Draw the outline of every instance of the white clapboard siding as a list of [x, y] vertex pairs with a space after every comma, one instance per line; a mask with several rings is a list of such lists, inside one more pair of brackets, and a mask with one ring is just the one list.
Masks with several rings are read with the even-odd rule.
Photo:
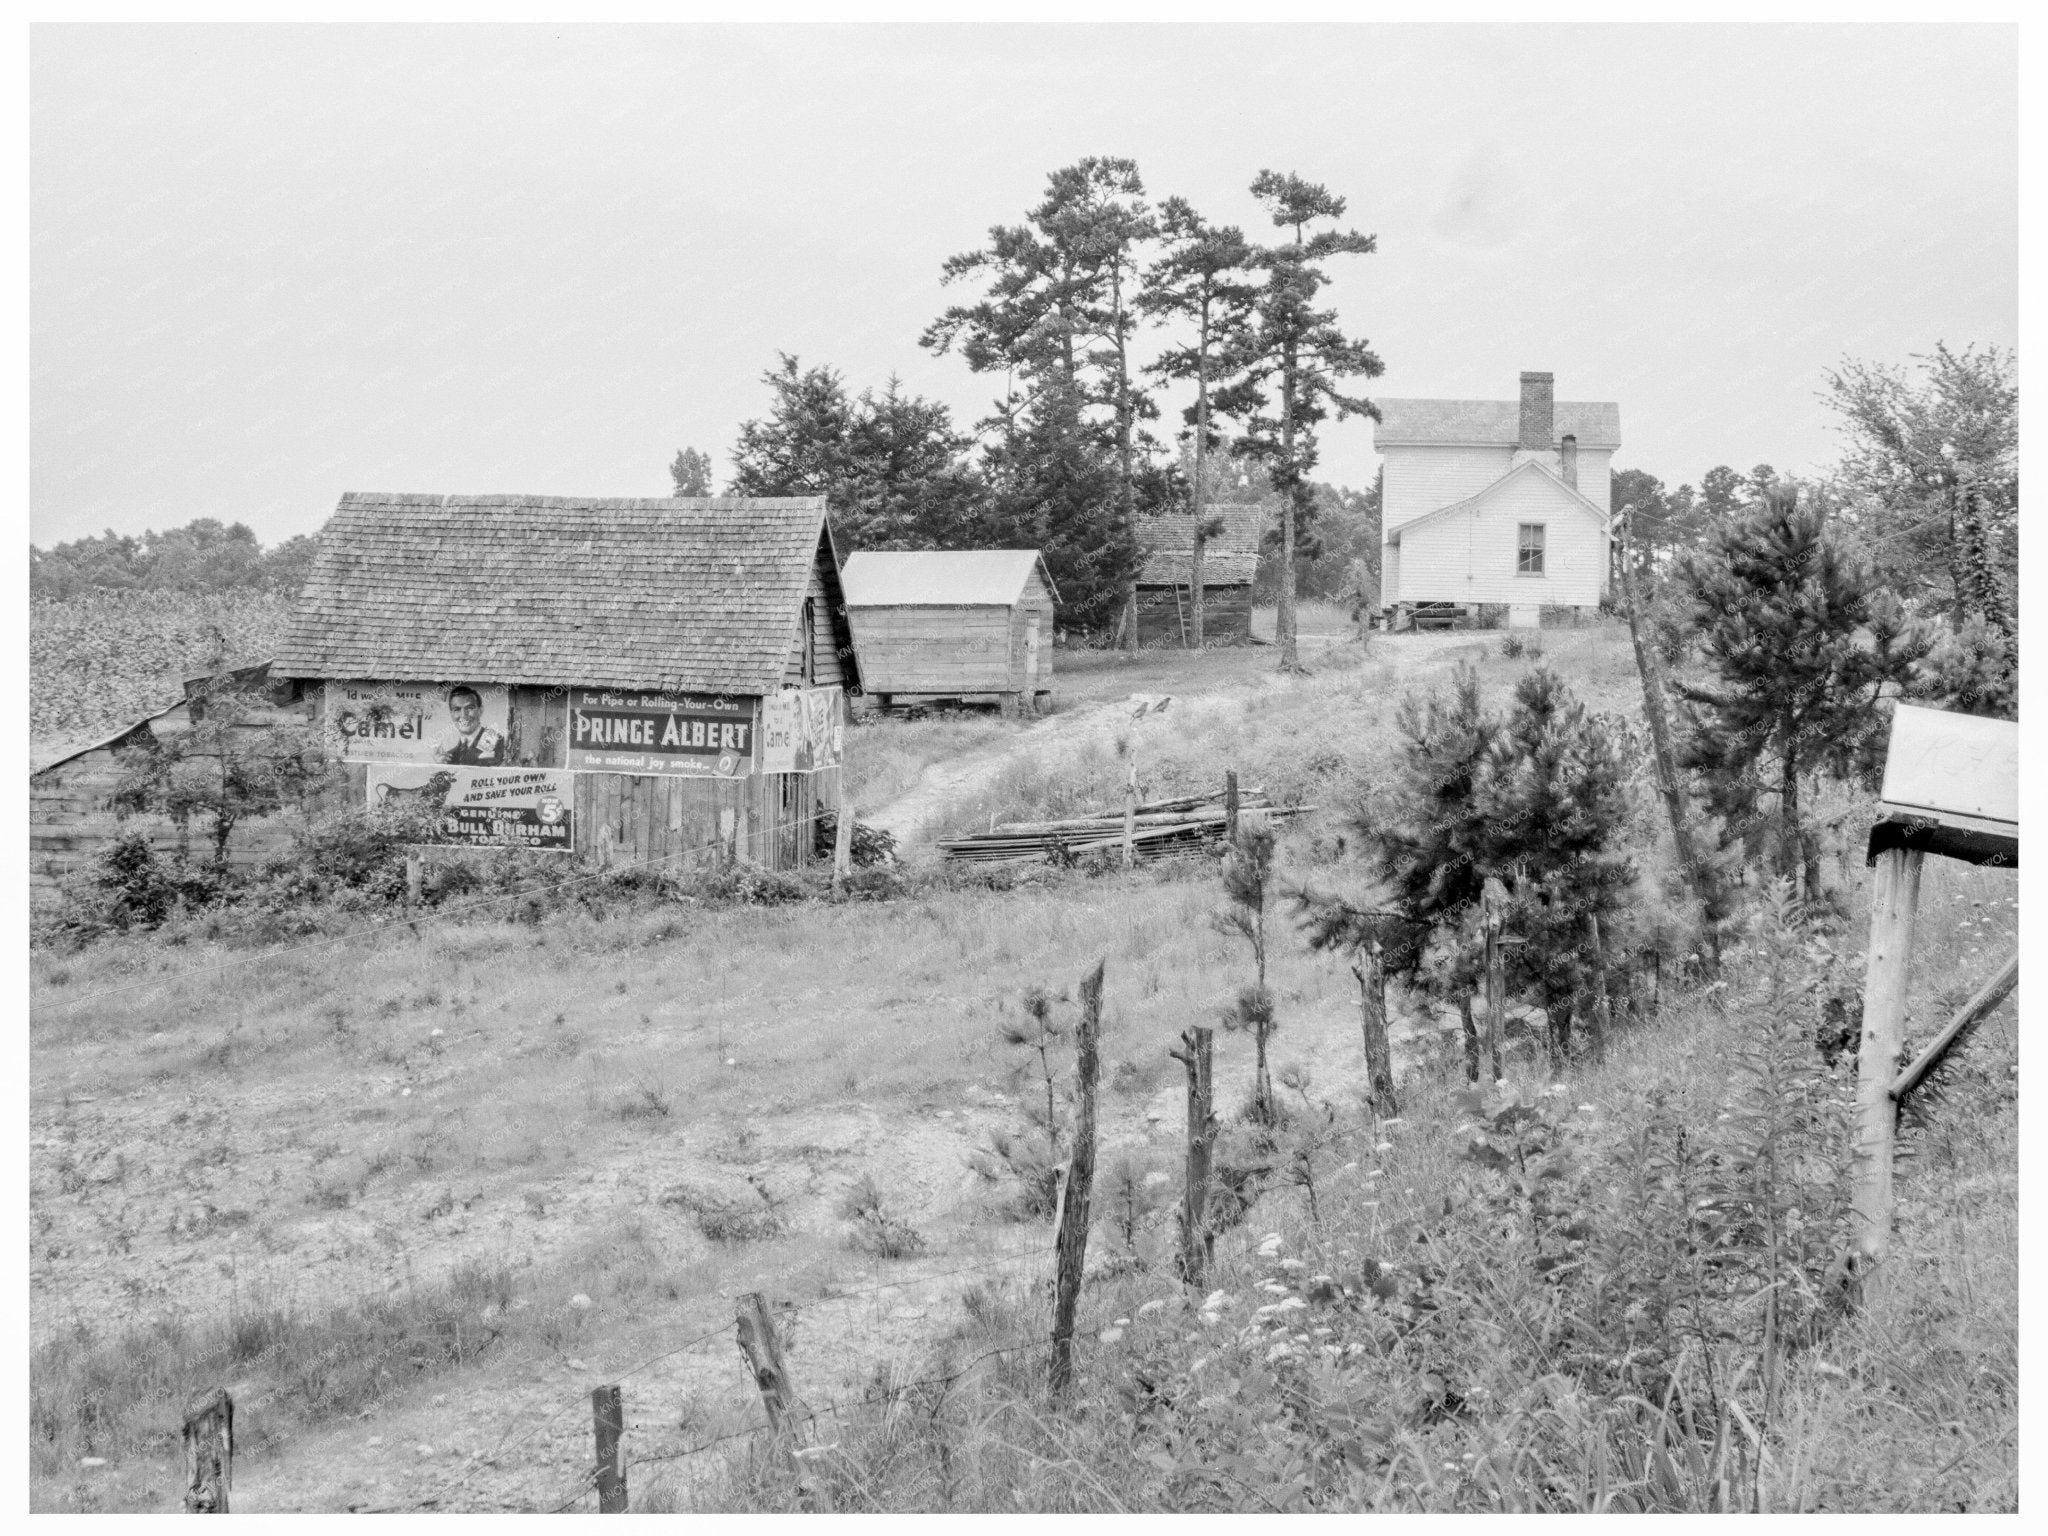
[[[1606, 538], [1600, 523], [1553, 479], [1527, 471], [1475, 506], [1401, 531], [1398, 564], [1399, 594], [1388, 601], [1594, 606], [1599, 602], [1607, 561]], [[1542, 523], [1546, 531], [1545, 574], [1541, 577], [1517, 575], [1519, 524], [1526, 522]]]
[[1478, 493], [1508, 472], [1515, 452], [1513, 444], [1491, 447], [1447, 445], [1389, 445], [1384, 448], [1383, 527], [1389, 534], [1409, 522]]
[[1578, 491], [1602, 510], [1610, 509], [1612, 452], [1605, 450], [1590, 450], [1581, 448], [1578, 455], [1577, 466]]

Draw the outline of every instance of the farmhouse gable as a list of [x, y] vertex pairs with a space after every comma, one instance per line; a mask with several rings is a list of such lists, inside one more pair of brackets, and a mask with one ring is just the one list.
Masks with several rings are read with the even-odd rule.
[[479, 682], [766, 695], [792, 680], [792, 654], [803, 642], [806, 611], [820, 656], [839, 658], [844, 682], [857, 683], [824, 498], [577, 499], [529, 496], [458, 496], [349, 493], [327, 526], [289, 633], [275, 660], [276, 675], [311, 679], [457, 677]]
[[1523, 373], [1518, 401], [1382, 400], [1374, 440], [1385, 461], [1382, 494], [1382, 589], [1384, 605], [1397, 610], [1438, 603], [1507, 606], [1511, 623], [1534, 623], [1542, 606], [1592, 607], [1606, 591], [1610, 561], [1611, 460], [1620, 443], [1619, 407], [1612, 402], [1555, 401], [1550, 373]]

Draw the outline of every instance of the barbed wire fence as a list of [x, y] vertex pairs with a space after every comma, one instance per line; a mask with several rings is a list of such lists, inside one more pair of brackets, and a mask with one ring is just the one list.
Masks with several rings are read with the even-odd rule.
[[[715, 1434], [685, 1447], [629, 1456], [613, 1452], [611, 1466], [606, 1465], [601, 1427], [596, 1440], [597, 1454], [570, 1486], [549, 1497], [500, 1508], [564, 1513], [598, 1491], [608, 1472], [618, 1477], [619, 1509], [624, 1507], [626, 1469], [687, 1462], [759, 1435], [784, 1440], [793, 1427], [765, 1405], [757, 1421]], [[883, 1399], [927, 1388], [938, 1388], [941, 1399], [959, 1382], [990, 1361], [1053, 1348], [1049, 1334], [1007, 1336], [951, 1368], [906, 1380], [882, 1377], [886, 1387], [818, 1401], [794, 1399], [795, 1417], [809, 1426], [827, 1418], [845, 1425], [857, 1411], [873, 1409]], [[914, 1273], [860, 1287], [833, 1289], [813, 1301], [764, 1303], [785, 1332], [800, 1318], [867, 1297], [969, 1274], [1014, 1273], [1014, 1266], [1034, 1259], [1045, 1261], [1049, 1273], [1031, 1280], [1049, 1282], [1056, 1251], [1051, 1243], [1019, 1245], [970, 1264]], [[588, 1405], [590, 1393], [570, 1397], [537, 1421], [507, 1423], [489, 1450], [472, 1457], [468, 1466], [419, 1498], [377, 1504], [365, 1503], [348, 1506], [354, 1513], [417, 1513], [440, 1508], [574, 1410]], [[745, 1351], [744, 1326], [728, 1321], [606, 1376], [600, 1393], [666, 1362], [691, 1354], [710, 1355], [721, 1347], [733, 1348], [736, 1330]], [[795, 1454], [814, 1459], [838, 1450], [836, 1444], [804, 1447]], [[756, 1381], [765, 1404], [768, 1391]]]

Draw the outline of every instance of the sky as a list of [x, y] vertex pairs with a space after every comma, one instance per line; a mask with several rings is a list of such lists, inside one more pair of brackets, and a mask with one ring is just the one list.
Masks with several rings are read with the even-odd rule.
[[[767, 410], [762, 374], [784, 351], [877, 389], [892, 375], [973, 423], [1002, 385], [917, 345], [926, 323], [971, 292], [941, 286], [941, 263], [1037, 202], [1049, 171], [1092, 153], [1135, 158], [1153, 198], [1176, 194], [1255, 239], [1274, 239], [1247, 187], [1268, 166], [1327, 184], [1379, 250], [1333, 262], [1332, 305], [1387, 364], [1367, 395], [1512, 399], [1522, 369], [1551, 370], [1559, 398], [1619, 401], [1625, 466], [1693, 483], [1714, 463], [1822, 471], [1840, 450], [1819, 392], [1844, 356], [1903, 365], [1938, 342], [2016, 346], [2018, 309], [2017, 32], [2011, 26], [1476, 27], [37, 27], [30, 37], [30, 542], [176, 526], [200, 516], [247, 523], [266, 543], [318, 529], [345, 490], [622, 496], [668, 494], [667, 462], [685, 445], [710, 452], [722, 487], [738, 423]], [[1369, 421], [1326, 425], [1318, 478], [1364, 487], [1377, 469]]]

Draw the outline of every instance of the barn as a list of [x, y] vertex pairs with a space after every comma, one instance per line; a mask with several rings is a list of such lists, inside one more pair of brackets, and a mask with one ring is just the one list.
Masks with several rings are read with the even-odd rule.
[[528, 495], [348, 494], [330, 521], [272, 675], [322, 731], [355, 805], [426, 795], [442, 806], [439, 839], [452, 847], [516, 846], [635, 862], [741, 858], [775, 869], [809, 861], [817, 812], [837, 805], [846, 690], [860, 685], [824, 498], [574, 499]]
[[1037, 550], [910, 552], [859, 551], [848, 560], [843, 575], [847, 607], [867, 689], [886, 710], [899, 700], [938, 699], [996, 703], [1011, 712], [1032, 713], [1051, 695], [1054, 609], [1058, 593]]
[[[1204, 644], [1248, 644], [1251, 640], [1252, 589], [1265, 525], [1265, 507], [1256, 503], [1215, 504], [1204, 509], [1203, 521], [1220, 521], [1223, 526], [1204, 543], [1202, 563], [1203, 635]], [[1192, 594], [1195, 517], [1190, 512], [1166, 514], [1146, 521], [1139, 533], [1146, 554], [1135, 584], [1137, 635], [1139, 644], [1190, 645], [1193, 640]]]

